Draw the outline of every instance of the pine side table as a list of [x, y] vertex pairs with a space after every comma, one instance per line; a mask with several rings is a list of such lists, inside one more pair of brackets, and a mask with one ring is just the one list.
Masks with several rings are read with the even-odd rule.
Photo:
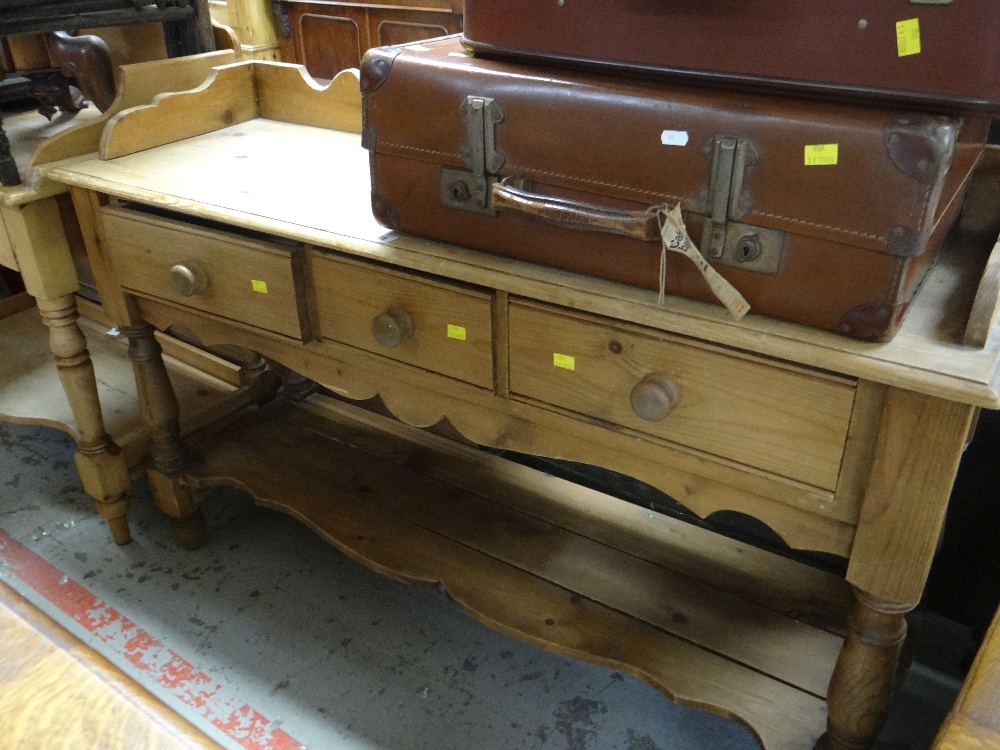
[[[719, 308], [673, 297], [658, 306], [655, 293], [386, 231], [371, 218], [367, 153], [361, 148], [358, 80], [347, 70], [323, 90], [294, 66], [254, 62], [217, 68], [202, 87], [123, 114], [105, 130], [100, 156], [55, 169], [50, 177], [70, 185], [92, 265], [107, 280], [109, 310], [129, 338], [140, 398], [155, 444], [150, 483], [183, 544], [200, 545], [203, 491], [226, 482], [243, 488], [259, 503], [291, 513], [358, 560], [406, 581], [442, 586], [460, 606], [491, 626], [551, 649], [610, 665], [645, 679], [674, 699], [737, 719], [767, 747], [861, 750], [872, 746], [889, 708], [908, 612], [920, 601], [958, 464], [978, 409], [1000, 407], [1000, 337], [996, 332], [1000, 250], [995, 249], [1000, 211], [1000, 158], [992, 150], [978, 174], [966, 213], [892, 343], [877, 346], [753, 315], [736, 324]], [[194, 458], [178, 436], [176, 396], [166, 378], [154, 332], [180, 322], [206, 343], [238, 343], [341, 396], [356, 400], [378, 397], [398, 419], [415, 427], [447, 421], [473, 443], [599, 465], [642, 479], [703, 516], [725, 509], [759, 518], [793, 547], [847, 557], [841, 592], [851, 598], [850, 615], [837, 627], [814, 615], [827, 584], [772, 598], [780, 582], [765, 563], [754, 586], [722, 594], [697, 571], [721, 565], [731, 547], [721, 538], [698, 566], [665, 561], [666, 535], [653, 545], [607, 506], [582, 522], [574, 511], [541, 518], [543, 504], [447, 495], [432, 503], [430, 486], [403, 481], [388, 448], [382, 470], [364, 474], [319, 408], [279, 400], [194, 441]], [[413, 465], [436, 460], [428, 454], [409, 457]]]

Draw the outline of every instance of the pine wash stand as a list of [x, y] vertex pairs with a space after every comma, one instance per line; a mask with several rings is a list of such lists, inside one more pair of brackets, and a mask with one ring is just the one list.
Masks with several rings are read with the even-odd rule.
[[[359, 561], [400, 580], [443, 587], [458, 605], [490, 626], [555, 651], [614, 667], [644, 679], [678, 702], [718, 712], [745, 725], [766, 748], [842, 750], [871, 747], [888, 711], [908, 611], [918, 604], [940, 531], [953, 479], [978, 408], [1000, 407], [996, 306], [1000, 261], [992, 257], [1000, 211], [1000, 158], [992, 151], [977, 175], [965, 216], [893, 342], [879, 346], [752, 315], [736, 324], [718, 307], [672, 297], [661, 307], [652, 292], [388, 232], [372, 219], [356, 71], [345, 71], [323, 90], [295, 66], [257, 62], [218, 67], [200, 88], [121, 113], [106, 128], [98, 157], [57, 168], [50, 176], [70, 185], [95, 273], [117, 292], [104, 301], [129, 340], [144, 417], [154, 435], [154, 495], [185, 545], [201, 544], [200, 496], [222, 482], [242, 487], [261, 505], [285, 510]], [[762, 520], [793, 547], [848, 557], [845, 581], [521, 468], [405, 425], [427, 426], [446, 421], [474, 443], [599, 465], [640, 478], [702, 515], [730, 509]], [[153, 332], [180, 323], [209, 343], [234, 343], [256, 350], [287, 374], [286, 395], [181, 444], [176, 403]], [[380, 398], [402, 424], [308, 392], [306, 378], [352, 400]]]

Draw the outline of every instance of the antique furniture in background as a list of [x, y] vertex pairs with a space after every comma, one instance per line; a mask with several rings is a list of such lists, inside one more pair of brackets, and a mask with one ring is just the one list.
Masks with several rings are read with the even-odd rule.
[[42, 33], [50, 31], [73, 31], [98, 27], [144, 24], [153, 22], [162, 23], [168, 51], [172, 57], [214, 50], [207, 0], [38, 0], [6, 0], [3, 15], [0, 19], [0, 36]]
[[[59, 427], [77, 439], [76, 464], [85, 489], [95, 500], [99, 514], [108, 520], [115, 541], [121, 544], [130, 539], [126, 516], [130, 468], [144, 458], [147, 438], [131, 422], [120, 400], [111, 387], [113, 434], [124, 442], [117, 445], [109, 433], [87, 340], [80, 326], [77, 302], [78, 279], [72, 249], [81, 243], [80, 228], [64, 186], [46, 178], [52, 163], [97, 150], [105, 124], [121, 110], [149, 102], [156, 94], [176, 88], [186, 89], [197, 85], [214, 65], [233, 60], [232, 52], [224, 52], [124, 67], [118, 97], [103, 117], [83, 117], [79, 126], [61, 130], [67, 123], [49, 125], [35, 116], [18, 116], [13, 141], [15, 156], [24, 166], [24, 185], [0, 189], [0, 266], [20, 272], [27, 294], [0, 304], [0, 332], [6, 352], [0, 367], [0, 418]], [[201, 407], [218, 399], [214, 389], [204, 389], [204, 383], [189, 375], [177, 379]], [[35, 303], [48, 330], [51, 352], [39, 352], [33, 335], [36, 312], [28, 307]], [[113, 358], [110, 342], [98, 338], [95, 352], [108, 364]], [[58, 382], [50, 376], [53, 353], [58, 372]], [[40, 124], [49, 137], [39, 143], [36, 133]], [[104, 372], [104, 382], [114, 382], [114, 373]], [[191, 395], [199, 388], [205, 390], [205, 398]], [[106, 329], [91, 327], [91, 333]]]
[[415, 41], [456, 33], [462, 30], [462, 0], [402, 0], [380, 3], [330, 2], [324, 0], [273, 0], [272, 5], [278, 21], [282, 57], [283, 61], [304, 64], [312, 76], [319, 79], [331, 79], [342, 70], [359, 66], [362, 56], [371, 47]]
[[[27, 98], [35, 98], [40, 102], [39, 113], [50, 119], [58, 111], [74, 113], [86, 106], [83, 97], [91, 100], [100, 111], [106, 110], [114, 99], [115, 87], [111, 58], [106, 44], [100, 38], [89, 35], [76, 37], [64, 32], [53, 32], [48, 34], [0, 38], [0, 104]], [[13, 186], [20, 182], [15, 161], [3, 144], [4, 134], [0, 115], [0, 185]]]
[[210, 0], [210, 9], [214, 21], [231, 28], [239, 39], [243, 59], [254, 60], [280, 60], [281, 56], [278, 41], [277, 20], [272, 14], [270, 0]]
[[[34, 35], [0, 38], [0, 71], [9, 75], [15, 74], [29, 80], [26, 96], [37, 98], [42, 102], [41, 113], [51, 119], [57, 108], [63, 111], [79, 111], [80, 105], [68, 90], [74, 82], [86, 97], [102, 112], [110, 106], [115, 96], [114, 70], [109, 49], [103, 40], [93, 35], [73, 36], [66, 32], [51, 32], [44, 35]], [[4, 85], [3, 100], [19, 98], [6, 91]]]
[[[143, 413], [154, 437], [152, 484], [158, 505], [172, 517], [179, 542], [194, 547], [201, 542], [203, 491], [233, 483], [262, 504], [290, 512], [357, 559], [403, 580], [443, 586], [460, 606], [492, 626], [548, 648], [628, 671], [676, 699], [739, 720], [768, 748], [870, 748], [888, 711], [908, 612], [920, 601], [958, 464], [978, 408], [1000, 407], [1000, 338], [996, 334], [1000, 249], [993, 249], [1000, 223], [1000, 154], [992, 149], [974, 184], [964, 218], [892, 343], [879, 346], [752, 315], [737, 324], [717, 307], [675, 297], [658, 306], [657, 293], [385, 231], [370, 215], [368, 157], [361, 148], [358, 82], [346, 71], [324, 92], [290, 67], [253, 63], [217, 69], [206, 86], [127, 113], [106, 130], [100, 157], [57, 168], [51, 176], [70, 184], [94, 271], [105, 280], [104, 306], [129, 338]], [[721, 537], [690, 558], [605, 503], [585, 508], [569, 500], [552, 516], [535, 500], [504, 492], [485, 503], [447, 493], [440, 499], [401, 479], [396, 467], [431, 464], [448, 448], [397, 450], [392, 427], [379, 421], [369, 439], [337, 437], [337, 420], [364, 420], [348, 407], [283, 399], [196, 438], [195, 462], [179, 437], [177, 396], [166, 379], [155, 331], [182, 323], [206, 343], [236, 343], [351, 400], [379, 398], [408, 425], [429, 426], [445, 420], [474, 443], [604, 466], [647, 481], [701, 516], [728, 509], [760, 519], [793, 547], [847, 557], [846, 581], [818, 574], [785, 587], [773, 555], [742, 557]], [[365, 446], [385, 459], [364, 470], [345, 445]], [[468, 479], [470, 492], [491, 493], [484, 473]], [[282, 190], [264, 176], [282, 174]], [[759, 574], [746, 586], [746, 564]]]
[[[215, 42], [206, 0], [179, 0], [139, 2], [132, 0], [7, 0], [0, 19], [0, 38], [42, 34], [48, 32], [67, 32], [96, 27], [135, 25], [162, 22], [167, 50], [171, 56], [188, 55], [215, 50]], [[18, 50], [34, 48], [26, 60], [12, 53], [8, 44], [6, 56], [0, 52], [0, 81], [5, 73], [27, 73], [29, 80], [36, 74], [45, 77], [44, 97], [54, 100], [52, 104], [65, 111], [72, 111], [80, 106], [68, 93], [68, 82], [59, 76], [72, 76], [81, 81], [84, 92], [102, 110], [110, 105], [115, 85], [110, 79], [110, 55], [107, 48], [93, 40], [85, 38], [77, 40], [65, 34], [44, 41], [31, 38], [14, 41]], [[0, 185], [10, 186], [18, 184], [16, 168], [10, 156], [0, 114]], [[33, 95], [30, 88], [0, 96], [0, 103], [21, 94]]]

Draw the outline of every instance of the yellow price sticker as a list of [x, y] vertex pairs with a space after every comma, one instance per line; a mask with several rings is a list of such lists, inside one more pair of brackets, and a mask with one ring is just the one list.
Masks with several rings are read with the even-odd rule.
[[822, 166], [837, 165], [839, 156], [839, 144], [826, 144], [806, 145], [804, 154], [806, 166]]
[[457, 325], [447, 324], [447, 338], [453, 339], [461, 341], [466, 341], [467, 337], [467, 333], [466, 328]]
[[266, 282], [261, 280], [251, 280], [252, 290], [259, 293], [267, 294], [268, 290]]
[[575, 371], [575, 358], [571, 356], [558, 353], [553, 353], [553, 362], [554, 366], [564, 369]]
[[914, 55], [921, 53], [921, 39], [919, 21], [919, 17], [901, 21], [896, 23], [896, 33], [898, 53], [899, 57]]

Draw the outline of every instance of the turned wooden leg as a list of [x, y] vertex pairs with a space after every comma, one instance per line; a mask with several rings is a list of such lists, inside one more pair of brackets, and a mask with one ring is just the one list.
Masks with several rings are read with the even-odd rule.
[[76, 465], [85, 490], [96, 501], [97, 513], [108, 522], [114, 541], [119, 545], [127, 543], [131, 540], [127, 519], [128, 503], [126, 495], [130, 482], [127, 465], [123, 453], [106, 433], [98, 395], [95, 373], [84, 336], [77, 322], [79, 317], [73, 294], [52, 300], [37, 300], [42, 319], [49, 329], [51, 350], [55, 356], [58, 372], [79, 429], [78, 447], [75, 457]]
[[197, 550], [203, 545], [206, 525], [206, 520], [201, 508], [197, 508], [189, 514], [171, 520], [174, 538], [178, 545], [187, 550], [192, 551]]
[[897, 666], [906, 631], [905, 616], [920, 600], [941, 531], [952, 486], [972, 420], [973, 407], [907, 391], [889, 389], [885, 395], [871, 469], [859, 517], [846, 578], [854, 588], [856, 600], [850, 616], [848, 634], [833, 675], [828, 696], [828, 730], [816, 746], [824, 750], [865, 750], [872, 746], [888, 712], [897, 676]]
[[283, 383], [281, 372], [273, 363], [268, 361], [257, 352], [248, 352], [253, 356], [249, 359], [240, 363], [240, 381], [254, 393], [253, 403], [258, 407], [262, 407], [276, 397]]
[[283, 398], [294, 403], [300, 403], [321, 389], [317, 383], [295, 372], [289, 368], [277, 362], [271, 361], [267, 363], [272, 373], [277, 377], [281, 388], [276, 392]]
[[302, 376], [289, 370], [287, 375], [283, 379], [283, 384], [280, 391], [280, 395], [287, 400], [296, 403], [301, 403], [310, 397], [313, 394], [319, 391], [319, 386], [316, 382]]
[[145, 424], [150, 431], [152, 468], [147, 472], [157, 506], [171, 517], [176, 541], [186, 549], [197, 549], [203, 542], [204, 520], [193, 492], [182, 482], [182, 471], [186, 462], [186, 450], [180, 438], [179, 407], [162, 356], [162, 349], [156, 340], [154, 326], [143, 323], [138, 325], [121, 327], [121, 332], [129, 339], [129, 356], [135, 372], [140, 408]]
[[877, 600], [855, 588], [856, 601], [850, 615], [848, 633], [832, 677], [828, 697], [828, 729], [816, 744], [816, 750], [869, 750], [874, 744], [888, 714], [896, 683], [899, 657], [907, 630], [905, 615], [914, 605], [899, 605]]

